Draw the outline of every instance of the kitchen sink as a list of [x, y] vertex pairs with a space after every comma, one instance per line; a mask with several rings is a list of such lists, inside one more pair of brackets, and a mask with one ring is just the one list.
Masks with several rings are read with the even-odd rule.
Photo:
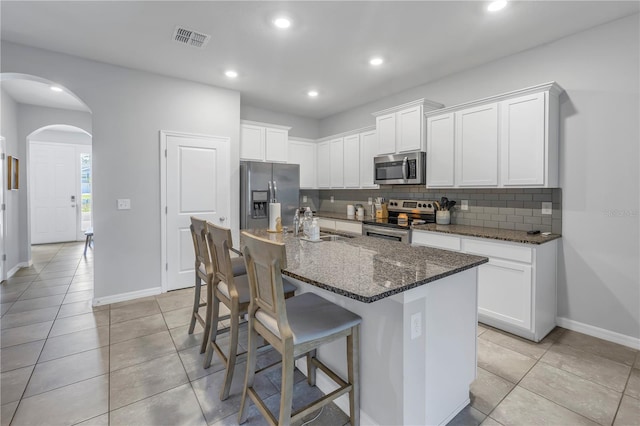
[[320, 235], [319, 240], [312, 240], [308, 239], [303, 236], [303, 237], [300, 238], [307, 241], [319, 242], [326, 241], [336, 241], [347, 240], [355, 237], [351, 236], [334, 234], [322, 232]]

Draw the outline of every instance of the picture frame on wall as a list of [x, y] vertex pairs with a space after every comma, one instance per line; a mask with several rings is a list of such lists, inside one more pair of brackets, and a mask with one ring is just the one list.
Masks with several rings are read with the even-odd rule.
[[8, 156], [8, 190], [19, 190], [19, 160], [12, 156]]

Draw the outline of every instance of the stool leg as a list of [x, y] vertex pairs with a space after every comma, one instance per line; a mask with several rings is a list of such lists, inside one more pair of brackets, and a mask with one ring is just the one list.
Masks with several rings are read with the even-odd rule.
[[218, 328], [219, 316], [219, 306], [220, 302], [215, 294], [215, 290], [212, 289], [212, 306], [211, 315], [210, 330], [209, 335], [205, 335], [204, 339], [208, 342], [204, 361], [203, 366], [205, 369], [210, 367], [214, 351], [214, 346], [216, 341]]
[[316, 349], [315, 349], [307, 353], [307, 381], [310, 386], [315, 386], [316, 382], [316, 372], [317, 368], [311, 360], [316, 358]]
[[200, 352], [201, 354], [205, 352], [207, 348], [208, 341], [208, 337], [210, 334], [212, 319], [212, 299], [213, 287], [212, 283], [213, 279], [211, 277], [208, 280], [206, 287], [206, 294], [207, 298], [206, 307], [206, 315], [204, 331], [203, 335], [203, 339]]
[[359, 325], [352, 328], [351, 333], [347, 338], [347, 355], [348, 381], [352, 386], [352, 391], [349, 392], [350, 418], [350, 424], [353, 426], [359, 426], [360, 422], [360, 382], [359, 377], [360, 373], [359, 368]]
[[86, 256], [87, 248], [89, 244], [90, 236], [91, 235], [87, 235], [86, 238], [84, 250], [84, 256]]
[[289, 425], [291, 420], [293, 389], [294, 362], [293, 351], [293, 344], [292, 339], [288, 339], [283, 342], [284, 346], [282, 356], [282, 373], [281, 392], [280, 411], [278, 425]]
[[230, 348], [227, 363], [224, 384], [219, 399], [224, 400], [228, 398], [236, 362], [237, 351], [239, 330], [239, 314], [238, 303], [232, 301], [232, 307], [230, 315]]
[[246, 422], [246, 405], [248, 397], [248, 389], [253, 386], [255, 376], [258, 334], [253, 328], [252, 322], [253, 320], [249, 317], [249, 326], [248, 324], [249, 331], [247, 355], [245, 381], [242, 396], [240, 408], [238, 415], [238, 423], [241, 424]]
[[201, 279], [198, 274], [197, 269], [198, 271], [198, 265], [196, 265], [195, 280], [195, 288], [194, 303], [190, 323], [188, 331], [188, 335], [193, 333], [196, 321], [196, 314], [198, 313], [200, 301]]

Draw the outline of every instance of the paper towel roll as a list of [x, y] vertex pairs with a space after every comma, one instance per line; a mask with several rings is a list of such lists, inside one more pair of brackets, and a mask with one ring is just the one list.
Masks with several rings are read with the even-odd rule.
[[269, 203], [269, 209], [268, 213], [269, 221], [268, 230], [272, 232], [277, 232], [277, 219], [281, 217], [281, 203]]
[[353, 216], [355, 213], [355, 209], [354, 205], [348, 205], [347, 208], [347, 215], [349, 216]]

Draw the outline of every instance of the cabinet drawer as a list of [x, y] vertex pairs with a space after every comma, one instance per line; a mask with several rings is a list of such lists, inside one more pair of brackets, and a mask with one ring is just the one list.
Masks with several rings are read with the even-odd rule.
[[507, 243], [496, 243], [471, 239], [464, 239], [463, 246], [463, 251], [466, 253], [479, 255], [494, 258], [499, 258], [528, 263], [532, 263], [532, 249], [530, 248]]
[[341, 221], [337, 220], [336, 222], [335, 220], [335, 230], [357, 234], [362, 234], [362, 227], [361, 223]]
[[319, 217], [318, 219], [317, 217], [318, 223], [321, 229], [331, 230], [335, 230], [336, 228], [336, 222], [333, 220], [322, 218]]
[[456, 251], [461, 251], [461, 239], [458, 237], [438, 233], [414, 231], [412, 233], [412, 243], [414, 244]]

